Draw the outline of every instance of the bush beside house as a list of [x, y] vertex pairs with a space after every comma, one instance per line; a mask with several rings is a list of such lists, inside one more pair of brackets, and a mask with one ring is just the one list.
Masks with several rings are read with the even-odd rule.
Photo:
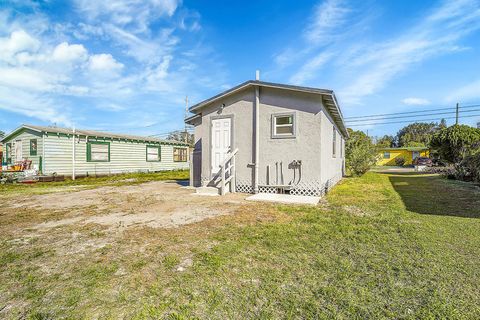
[[349, 128], [348, 127], [349, 137], [346, 141], [345, 148], [345, 154], [346, 168], [352, 175], [357, 176], [361, 175], [365, 173], [375, 164], [377, 160], [377, 156], [376, 147], [370, 138], [364, 132], [360, 131], [355, 131]]
[[436, 133], [433, 137], [430, 144], [440, 158], [448, 163], [448, 167], [443, 170], [445, 176], [465, 181], [472, 181], [480, 183], [480, 129], [475, 128], [465, 125], [455, 125], [443, 129]]

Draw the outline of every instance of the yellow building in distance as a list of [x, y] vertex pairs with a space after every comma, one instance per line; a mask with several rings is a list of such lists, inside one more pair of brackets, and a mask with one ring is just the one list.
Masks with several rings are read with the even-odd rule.
[[424, 147], [405, 147], [403, 148], [381, 148], [377, 151], [379, 156], [378, 158], [377, 165], [382, 166], [396, 166], [396, 159], [402, 157], [405, 159], [404, 165], [411, 165], [414, 159], [418, 157], [429, 157], [430, 152], [428, 148]]

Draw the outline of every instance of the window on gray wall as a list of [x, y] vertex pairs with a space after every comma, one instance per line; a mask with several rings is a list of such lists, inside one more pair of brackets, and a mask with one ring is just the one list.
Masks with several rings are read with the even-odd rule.
[[336, 157], [337, 155], [337, 141], [336, 130], [334, 126], [333, 128], [333, 143], [332, 148], [333, 146], [332, 154], [333, 152], [333, 157]]
[[287, 114], [276, 114], [272, 115], [272, 138], [295, 138], [295, 113], [289, 113]]

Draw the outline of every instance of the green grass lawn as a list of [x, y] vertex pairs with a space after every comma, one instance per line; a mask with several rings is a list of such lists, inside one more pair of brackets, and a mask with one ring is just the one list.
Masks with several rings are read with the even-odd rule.
[[[40, 238], [32, 241], [28, 247], [18, 247], [19, 239], [0, 238], [0, 299], [0, 309], [10, 301], [15, 301], [21, 316], [34, 319], [63, 318], [75, 319], [86, 318], [116, 319], [121, 318], [148, 319], [166, 318], [173, 319], [275, 319], [280, 318], [303, 319], [383, 319], [478, 319], [480, 312], [480, 189], [468, 184], [456, 183], [431, 175], [403, 174], [384, 174], [371, 172], [359, 178], [348, 178], [333, 189], [319, 207], [309, 207], [259, 204], [247, 207], [233, 215], [208, 220], [176, 229], [134, 229], [117, 236], [116, 240], [88, 255], [64, 259], [58, 249]], [[73, 231], [93, 238], [101, 238], [106, 231], [91, 226]], [[60, 270], [49, 272], [44, 266], [51, 263], [61, 264]], [[188, 260], [192, 262], [179, 273], [178, 266]], [[29, 215], [25, 213], [18, 219], [27, 219]], [[18, 318], [19, 313], [11, 312], [12, 317]]]
[[26, 184], [18, 183], [14, 184], [10, 183], [4, 184], [0, 184], [0, 194], [11, 193], [21, 194], [40, 193], [55, 191], [55, 188], [59, 188], [69, 186], [74, 187], [79, 186], [83, 188], [94, 188], [102, 186], [115, 186], [139, 184], [151, 181], [168, 180], [184, 180], [189, 179], [189, 170], [174, 170], [172, 171], [168, 171], [145, 173], [131, 173], [100, 176], [96, 177], [94, 176], [79, 178], [75, 180], [67, 179], [65, 181], [55, 182], [47, 182], [31, 184]]

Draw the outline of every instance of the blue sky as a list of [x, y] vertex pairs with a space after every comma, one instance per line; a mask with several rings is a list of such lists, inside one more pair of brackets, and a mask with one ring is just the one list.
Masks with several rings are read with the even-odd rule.
[[[463, 105], [480, 104], [480, 0], [408, 1], [356, 1], [336, 0], [314, 1], [201, 1], [153, 0], [92, 1], [88, 0], [60, 1], [2, 1], [0, 5], [0, 129], [8, 132], [22, 123], [67, 126], [146, 135], [165, 133], [183, 127], [185, 96], [195, 103], [248, 79], [254, 78], [255, 70], [261, 69], [261, 80], [332, 89], [336, 92], [345, 117], [454, 106], [457, 101]], [[357, 126], [373, 135], [394, 134], [403, 124]], [[461, 123], [473, 125], [479, 118], [461, 118]]]

